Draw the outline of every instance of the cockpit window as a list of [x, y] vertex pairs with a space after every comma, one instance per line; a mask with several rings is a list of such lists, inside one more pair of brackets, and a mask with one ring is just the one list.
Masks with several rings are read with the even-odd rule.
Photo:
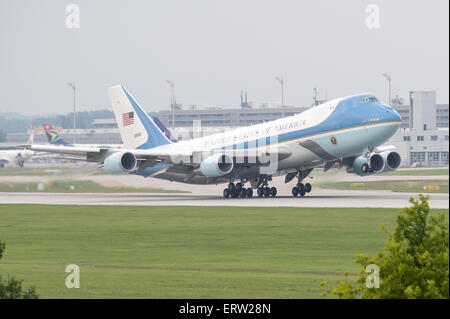
[[378, 99], [377, 98], [372, 96], [373, 97], [364, 97], [361, 102], [361, 103], [372, 102], [378, 101]]

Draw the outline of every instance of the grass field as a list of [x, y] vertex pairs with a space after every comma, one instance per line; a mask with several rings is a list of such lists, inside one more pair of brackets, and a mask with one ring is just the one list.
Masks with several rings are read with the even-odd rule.
[[439, 169], [402, 169], [381, 174], [379, 175], [382, 176], [384, 175], [389, 176], [434, 176], [445, 175], [449, 175], [449, 169], [437, 168]]
[[[43, 183], [8, 183], [6, 182], [0, 183], [0, 192], [34, 192], [38, 191], [42, 192], [63, 193], [128, 193], [132, 192], [153, 193], [187, 193], [186, 191], [168, 190], [157, 188], [145, 188], [123, 187], [105, 187], [92, 181], [61, 180], [56, 180]], [[38, 189], [38, 184], [42, 184], [43, 189]]]
[[[25, 286], [33, 284], [42, 298], [320, 298], [320, 281], [326, 280], [333, 284], [344, 279], [343, 272], [347, 270], [354, 274], [360, 269], [353, 261], [357, 253], [373, 253], [384, 247], [385, 235], [379, 227], [384, 223], [389, 231], [393, 228], [397, 214], [397, 209], [311, 208], [169, 207], [48, 206], [44, 205], [0, 205], [0, 240], [5, 241], [7, 246], [4, 256], [0, 263], [0, 274], [25, 279]], [[81, 289], [67, 289], [65, 285], [65, 266], [73, 263], [79, 265], [81, 274]]]
[[[427, 193], [449, 193], [449, 180], [412, 180], [390, 181], [385, 181], [374, 181], [357, 183], [353, 182], [327, 182], [319, 183], [317, 186], [321, 188], [329, 189], [350, 190], [391, 190], [395, 192]], [[439, 186], [439, 190], [424, 190], [424, 186]]]

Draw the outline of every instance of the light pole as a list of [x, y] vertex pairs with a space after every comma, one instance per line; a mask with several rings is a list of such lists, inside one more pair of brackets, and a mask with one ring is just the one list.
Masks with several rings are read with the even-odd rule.
[[317, 106], [318, 105], [317, 100], [317, 90], [318, 92], [317, 88], [313, 88], [314, 94], [313, 98], [314, 102], [313, 101], [313, 106]]
[[281, 106], [284, 106], [284, 80], [282, 76], [277, 77], [279, 76], [275, 77], [275, 79], [280, 83], [281, 87]]
[[386, 79], [388, 83], [388, 96], [389, 102], [388, 100], [388, 105], [391, 106], [391, 76], [389, 71], [388, 73], [384, 73], [382, 74]]
[[172, 133], [174, 129], [174, 113], [176, 102], [175, 94], [174, 81], [166, 80], [168, 81], [166, 81], [171, 88], [172, 92], [171, 100], [172, 116]]
[[74, 106], [73, 125], [74, 133], [73, 138], [73, 142], [75, 145], [76, 141], [76, 83], [74, 82], [67, 82], [68, 86], [72, 88], [73, 92], [73, 108]]

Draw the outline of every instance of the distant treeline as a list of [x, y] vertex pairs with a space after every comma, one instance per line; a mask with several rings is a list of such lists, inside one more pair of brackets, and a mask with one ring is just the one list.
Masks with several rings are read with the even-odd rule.
[[[22, 116], [16, 113], [0, 113], [0, 133], [17, 133], [26, 132], [29, 127], [31, 126], [35, 127], [40, 126], [44, 123], [49, 123], [55, 126], [60, 126], [64, 128], [73, 128], [73, 112], [66, 115], [59, 115], [43, 117], [30, 117]], [[109, 110], [98, 110], [96, 111], [91, 111], [77, 112], [77, 128], [93, 128], [92, 122], [93, 124], [94, 119], [105, 118], [114, 118], [114, 113]]]

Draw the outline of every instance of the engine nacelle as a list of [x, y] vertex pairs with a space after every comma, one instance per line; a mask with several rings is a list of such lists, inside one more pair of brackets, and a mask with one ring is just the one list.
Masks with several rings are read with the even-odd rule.
[[401, 164], [401, 158], [400, 154], [394, 151], [386, 151], [379, 154], [383, 157], [383, 158], [385, 162], [385, 166], [384, 167], [383, 172], [386, 172], [395, 170], [399, 168]]
[[136, 156], [132, 153], [128, 152], [117, 152], [105, 158], [103, 166], [106, 171], [111, 174], [129, 173], [136, 170], [137, 162]]
[[233, 159], [229, 156], [225, 154], [215, 154], [208, 157], [201, 162], [200, 166], [200, 170], [203, 175], [207, 177], [217, 177], [225, 175], [231, 172], [234, 166]]
[[352, 172], [360, 176], [364, 176], [382, 172], [385, 166], [385, 162], [383, 157], [379, 154], [375, 153], [368, 156], [360, 156], [356, 158], [353, 162], [352, 167]]

